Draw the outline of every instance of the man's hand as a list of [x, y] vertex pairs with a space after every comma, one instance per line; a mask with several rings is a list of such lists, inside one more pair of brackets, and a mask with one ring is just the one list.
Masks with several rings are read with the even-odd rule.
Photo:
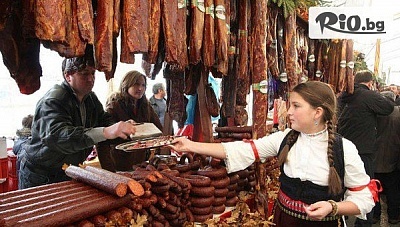
[[104, 128], [103, 133], [106, 139], [114, 139], [118, 137], [125, 139], [129, 138], [130, 135], [135, 133], [136, 132], [136, 128], [133, 123], [135, 122], [133, 120], [129, 120], [125, 122], [123, 121], [121, 121], [110, 126]]

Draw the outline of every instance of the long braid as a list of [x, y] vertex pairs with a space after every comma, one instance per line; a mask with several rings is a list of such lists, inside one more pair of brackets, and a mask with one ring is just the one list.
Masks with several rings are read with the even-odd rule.
[[329, 167], [329, 174], [328, 181], [329, 189], [329, 193], [335, 195], [341, 193], [342, 189], [342, 184], [341, 179], [335, 168], [334, 157], [334, 153], [333, 146], [335, 138], [334, 130], [334, 126], [332, 122], [333, 121], [327, 121], [328, 139], [328, 147], [327, 152]]
[[279, 156], [278, 157], [278, 162], [279, 166], [286, 162], [289, 150], [289, 149], [297, 140], [300, 133], [298, 131], [292, 130], [293, 131], [289, 132], [290, 134], [287, 139], [286, 144], [282, 150]]

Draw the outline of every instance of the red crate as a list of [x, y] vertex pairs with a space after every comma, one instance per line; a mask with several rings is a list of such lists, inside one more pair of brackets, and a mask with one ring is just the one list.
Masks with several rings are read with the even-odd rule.
[[9, 154], [8, 159], [8, 176], [15, 177], [17, 177], [17, 170], [16, 166], [17, 156], [14, 155], [10, 156]]
[[0, 193], [3, 193], [8, 191], [8, 182], [6, 181], [2, 182], [2, 180], [7, 179], [8, 175], [8, 158], [4, 158], [0, 159]]
[[18, 190], [18, 178], [16, 177], [9, 176], [7, 180], [8, 182], [8, 191], [11, 191]]

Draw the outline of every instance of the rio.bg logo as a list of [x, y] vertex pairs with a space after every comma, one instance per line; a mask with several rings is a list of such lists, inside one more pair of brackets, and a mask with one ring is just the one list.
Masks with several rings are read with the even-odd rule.
[[313, 39], [353, 39], [365, 37], [381, 37], [387, 34], [389, 25], [393, 19], [393, 14], [391, 14], [389, 9], [385, 9], [385, 12], [375, 8], [361, 7], [310, 7], [309, 12], [309, 37]]

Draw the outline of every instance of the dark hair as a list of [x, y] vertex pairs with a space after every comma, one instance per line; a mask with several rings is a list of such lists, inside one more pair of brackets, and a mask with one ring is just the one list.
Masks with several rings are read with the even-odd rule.
[[26, 116], [22, 119], [22, 126], [25, 128], [31, 128], [32, 126], [33, 119], [33, 115], [30, 114]]
[[154, 83], [152, 90], [153, 94], [158, 94], [159, 92], [157, 91], [161, 90], [159, 89], [164, 90], [164, 85], [161, 83], [156, 83], [155, 85]]
[[367, 83], [373, 81], [373, 75], [371, 71], [367, 70], [361, 70], [363, 71], [359, 71], [355, 74], [354, 81], [355, 84], [363, 83]]
[[88, 59], [84, 56], [81, 57], [65, 58], [62, 63], [62, 71], [64, 76], [67, 73], [73, 73], [84, 69], [88, 66], [95, 68], [94, 61], [89, 59]]
[[[329, 192], [335, 195], [339, 194], [342, 190], [342, 183], [340, 178], [334, 166], [334, 155], [333, 147], [335, 136], [335, 128], [333, 122], [337, 121], [336, 120], [336, 114], [337, 102], [335, 94], [333, 90], [330, 85], [322, 82], [316, 81], [307, 81], [309, 82], [298, 84], [292, 91], [298, 94], [308, 103], [315, 108], [320, 107], [324, 110], [323, 117], [323, 121], [326, 122], [328, 133], [328, 148], [327, 150], [329, 166], [329, 175], [328, 182]], [[287, 142], [279, 156], [278, 159], [279, 164], [282, 165], [286, 161], [289, 149], [297, 140], [300, 133], [293, 130], [289, 136]]]
[[142, 77], [144, 78], [146, 87], [147, 87], [147, 80], [145, 75], [135, 70], [133, 70], [128, 72], [127, 72], [121, 81], [119, 88], [119, 91], [122, 96], [126, 98], [129, 98], [130, 96], [128, 92], [128, 89], [132, 86], [138, 81], [140, 77]]

